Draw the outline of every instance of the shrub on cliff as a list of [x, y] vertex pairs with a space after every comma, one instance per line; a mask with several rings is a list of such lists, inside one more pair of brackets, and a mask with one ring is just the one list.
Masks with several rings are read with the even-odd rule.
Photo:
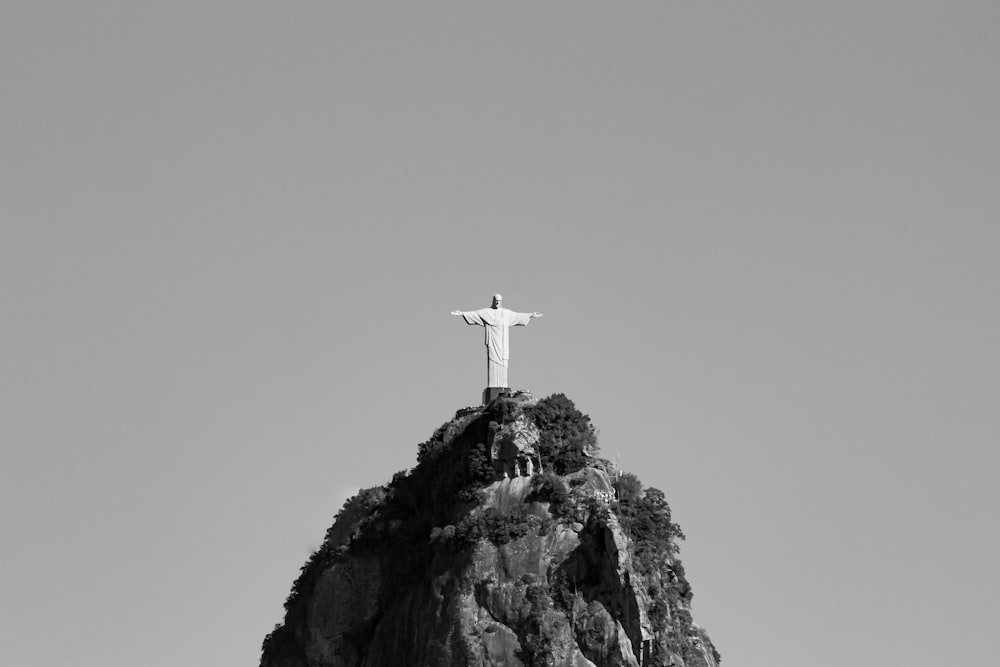
[[635, 474], [629, 473], [620, 473], [614, 479], [612, 483], [615, 490], [619, 503], [635, 503], [640, 499], [642, 492], [642, 484]]
[[641, 485], [635, 477], [626, 473], [614, 482], [620, 498], [611, 505], [622, 527], [635, 542], [637, 555], [673, 554], [680, 550], [675, 541], [684, 539], [684, 535], [679, 525], [672, 522], [671, 510], [662, 491], [651, 487], [641, 493]]
[[466, 516], [454, 529], [453, 545], [460, 548], [464, 548], [482, 539], [486, 539], [497, 545], [502, 545], [526, 535], [530, 529], [540, 527], [542, 520], [533, 515], [529, 515], [525, 508], [517, 507], [508, 511], [504, 511], [491, 507], [480, 512]]
[[565, 484], [557, 475], [550, 473], [543, 473], [531, 478], [531, 491], [525, 500], [529, 502], [549, 502], [549, 512], [555, 517], [564, 516], [569, 509], [569, 494]]
[[534, 405], [525, 407], [524, 412], [540, 430], [540, 439], [538, 447], [543, 466], [559, 475], [565, 475], [579, 470], [589, 464], [597, 452], [597, 437], [589, 416], [579, 411], [571, 400], [563, 394], [557, 393], [540, 400]]
[[526, 613], [518, 629], [521, 648], [517, 656], [529, 667], [547, 667], [552, 664], [552, 655], [554, 640], [558, 633], [554, 621], [562, 616], [550, 614], [553, 607], [553, 601], [546, 584], [529, 584], [525, 591]]

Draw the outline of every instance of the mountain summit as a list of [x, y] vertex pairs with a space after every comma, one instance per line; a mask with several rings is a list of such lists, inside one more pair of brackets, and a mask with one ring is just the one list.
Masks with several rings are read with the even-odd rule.
[[693, 622], [690, 610], [692, 593], [677, 553], [682, 534], [661, 491], [644, 487], [634, 475], [623, 473], [597, 455], [597, 438], [591, 422], [561, 393], [537, 401], [524, 394], [500, 397], [486, 406], [462, 409], [419, 447], [417, 467], [396, 474], [389, 484], [361, 491], [341, 508], [323, 543], [303, 567], [285, 604], [286, 618], [263, 641], [261, 667], [568, 665], [718, 667], [720, 656], [705, 631]]

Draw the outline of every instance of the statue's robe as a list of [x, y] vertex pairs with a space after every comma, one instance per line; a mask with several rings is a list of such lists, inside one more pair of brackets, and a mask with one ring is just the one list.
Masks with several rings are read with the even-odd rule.
[[485, 327], [485, 340], [488, 356], [488, 387], [507, 387], [507, 374], [509, 358], [508, 330], [510, 326], [525, 326], [530, 322], [531, 314], [515, 312], [504, 308], [485, 308], [480, 310], [461, 313], [467, 324]]

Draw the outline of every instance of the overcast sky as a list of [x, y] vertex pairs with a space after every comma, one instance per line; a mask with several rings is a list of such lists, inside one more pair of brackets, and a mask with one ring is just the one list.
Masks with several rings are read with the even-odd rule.
[[511, 333], [511, 384], [540, 396], [563, 391], [594, 419], [604, 454], [665, 493], [688, 538], [681, 551], [694, 591], [694, 619], [708, 630], [730, 667], [938, 666], [987, 663], [1000, 614], [998, 448], [1000, 444], [1000, 4], [993, 2], [420, 2], [5, 2], [0, 5], [0, 642], [8, 665], [253, 666], [297, 574], [346, 497], [415, 464], [416, 446], [463, 406], [477, 403], [486, 378], [482, 334], [448, 313], [485, 307], [497, 291], [511, 309], [546, 314]]

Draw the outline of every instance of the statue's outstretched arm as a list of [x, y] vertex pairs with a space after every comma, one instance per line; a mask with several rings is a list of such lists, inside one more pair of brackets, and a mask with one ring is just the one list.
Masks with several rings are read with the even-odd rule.
[[478, 315], [477, 311], [462, 311], [456, 310], [451, 312], [451, 315], [456, 316], [461, 316], [467, 324], [472, 325], [484, 326], [486, 322], [483, 322], [482, 317]]
[[534, 312], [529, 314], [529, 317], [534, 318], [538, 318], [543, 317], [543, 313], [538, 312]]

